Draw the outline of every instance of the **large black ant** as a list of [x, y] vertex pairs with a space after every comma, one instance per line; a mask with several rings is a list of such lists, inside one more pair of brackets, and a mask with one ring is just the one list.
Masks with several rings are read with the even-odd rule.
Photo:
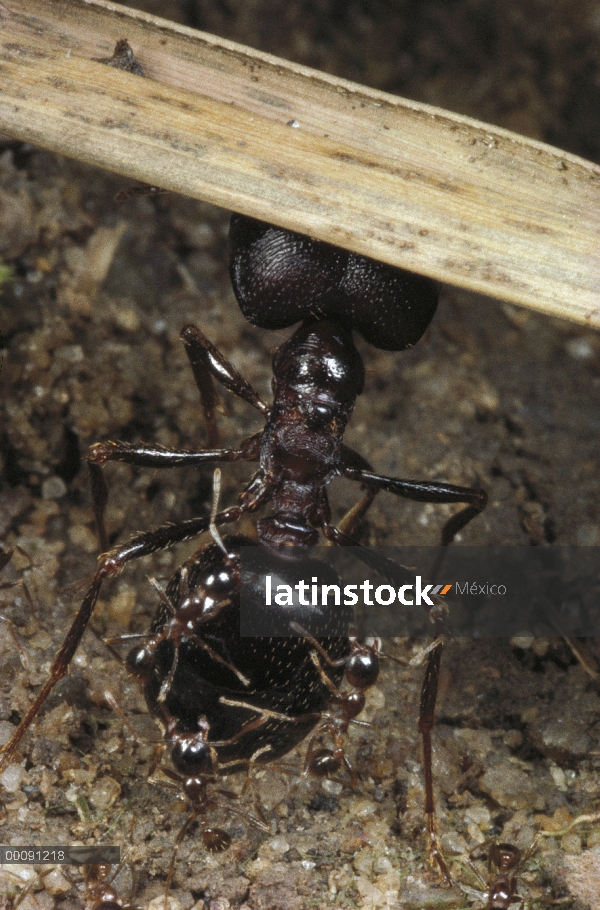
[[[353, 327], [381, 349], [400, 350], [416, 343], [434, 315], [438, 292], [431, 281], [245, 217], [232, 217], [231, 276], [242, 311], [255, 325], [281, 327], [305, 320], [273, 358], [273, 403], [270, 407], [195, 325], [186, 325], [182, 337], [206, 415], [211, 443], [217, 441], [213, 379], [263, 414], [266, 427], [234, 448], [194, 452], [118, 442], [94, 444], [89, 453], [93, 500], [102, 551], [94, 578], [44, 685], [2, 753], [0, 772], [6, 765], [54, 686], [66, 673], [93, 612], [103, 581], [117, 574], [128, 563], [272, 505], [270, 513], [257, 521], [258, 542], [266, 555], [278, 557], [297, 547], [311, 549], [322, 535], [333, 545], [357, 545], [352, 533], [379, 489], [419, 502], [467, 504], [443, 526], [442, 544], [446, 545], [487, 504], [484, 491], [440, 482], [407, 480], [377, 475], [360, 455], [343, 444], [343, 436], [357, 397], [364, 389], [364, 365], [351, 337]], [[202, 827], [206, 847], [217, 850], [228, 846], [228, 835], [202, 821], [210, 805], [205, 786], [218, 775], [281, 757], [307, 737], [334, 705], [319, 732], [332, 738], [333, 749], [309, 748], [309, 769], [320, 774], [346, 763], [341, 738], [360, 709], [365, 689], [377, 680], [378, 652], [348, 639], [349, 616], [333, 606], [318, 608], [319, 617], [295, 608], [283, 621], [297, 623], [296, 637], [239, 639], [240, 551], [255, 541], [236, 535], [200, 548], [170, 579], [147, 641], [130, 652], [126, 664], [142, 684], [149, 709], [162, 725], [174, 770], [169, 775], [182, 786]], [[238, 503], [208, 518], [198, 517], [138, 534], [123, 545], [110, 550], [105, 523], [108, 489], [100, 466], [111, 460], [152, 468], [213, 464], [240, 460], [258, 463], [257, 473], [239, 496]], [[447, 881], [450, 874], [435, 839], [431, 741], [441, 650], [439, 642], [430, 650], [422, 693], [419, 724], [424, 744], [427, 823], [430, 849]], [[326, 488], [336, 475], [357, 481], [366, 491], [363, 504], [342, 529], [332, 523]], [[441, 631], [443, 620], [434, 607], [435, 635]], [[338, 693], [344, 674], [350, 685], [350, 693]], [[319, 619], [320, 641], [313, 637], [312, 620]]]

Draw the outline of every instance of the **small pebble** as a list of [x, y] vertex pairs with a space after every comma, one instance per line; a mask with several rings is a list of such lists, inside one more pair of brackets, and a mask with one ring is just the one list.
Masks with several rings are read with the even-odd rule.
[[543, 809], [545, 800], [534, 780], [519, 768], [506, 761], [502, 761], [488, 768], [480, 780], [480, 787], [482, 791], [490, 795], [499, 805], [517, 809], [534, 808]]
[[0, 782], [6, 791], [10, 793], [14, 793], [19, 789], [24, 772], [24, 770], [22, 766], [18, 764], [10, 764], [0, 776]]
[[576, 360], [587, 360], [594, 356], [594, 349], [588, 340], [580, 337], [569, 339], [565, 344], [565, 349], [570, 357]]
[[106, 776], [97, 781], [90, 793], [90, 801], [95, 808], [103, 810], [111, 807], [121, 792], [121, 788], [117, 781], [110, 777]]
[[126, 309], [118, 309], [115, 314], [114, 320], [118, 327], [127, 331], [134, 332], [138, 331], [140, 327], [140, 320], [138, 314], [132, 309], [124, 308]]
[[600, 524], [590, 522], [586, 522], [579, 525], [576, 532], [577, 536], [577, 544], [580, 546], [598, 546], [600, 543]]
[[54, 896], [66, 893], [71, 890], [72, 885], [62, 874], [58, 869], [54, 869], [44, 876], [44, 889], [50, 894]]
[[15, 730], [14, 725], [7, 721], [0, 721], [0, 746], [4, 745], [8, 742]]
[[561, 839], [561, 846], [565, 853], [572, 855], [579, 855], [582, 851], [582, 844], [580, 835], [573, 831], [572, 831], [565, 834]]
[[80, 524], [69, 527], [68, 533], [72, 544], [79, 547], [89, 553], [93, 553], [97, 551], [98, 545], [96, 536], [86, 525]]
[[483, 806], [475, 806], [467, 809], [465, 813], [465, 817], [476, 825], [482, 830], [488, 830], [491, 826], [491, 815], [489, 809]]
[[290, 848], [289, 844], [282, 835], [273, 838], [265, 845], [270, 852], [275, 856], [281, 856], [288, 852]]
[[565, 792], [567, 789], [567, 784], [564, 772], [560, 767], [556, 765], [552, 765], [550, 768], [550, 773], [552, 777], [553, 781], [555, 785], [560, 791]]
[[[148, 906], [148, 910], [165, 910], [165, 900], [164, 895], [160, 895], [149, 902]], [[180, 902], [169, 894], [166, 904], [166, 910], [182, 910]]]
[[45, 891], [36, 893], [32, 891], [27, 894], [19, 904], [19, 910], [54, 910], [55, 902], [51, 894]]
[[390, 860], [385, 856], [380, 856], [376, 863], [373, 870], [375, 874], [380, 875], [389, 873], [393, 871], [393, 866]]
[[518, 647], [524, 650], [528, 650], [531, 646], [534, 640], [534, 636], [529, 633], [521, 633], [513, 636], [510, 640], [510, 644], [514, 647]]
[[321, 783], [321, 787], [324, 791], [330, 795], [337, 796], [341, 793], [343, 789], [343, 785], [333, 780], [325, 778]]
[[53, 500], [61, 498], [67, 493], [67, 487], [64, 481], [59, 477], [53, 476], [44, 480], [41, 487], [42, 498], [46, 500]]

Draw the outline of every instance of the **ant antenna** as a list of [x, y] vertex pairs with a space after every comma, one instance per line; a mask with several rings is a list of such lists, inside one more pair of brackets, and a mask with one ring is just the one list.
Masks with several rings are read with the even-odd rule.
[[216, 468], [213, 475], [213, 500], [210, 518], [209, 531], [215, 542], [221, 549], [227, 558], [229, 555], [215, 524], [216, 514], [217, 516], [221, 487], [221, 470]]

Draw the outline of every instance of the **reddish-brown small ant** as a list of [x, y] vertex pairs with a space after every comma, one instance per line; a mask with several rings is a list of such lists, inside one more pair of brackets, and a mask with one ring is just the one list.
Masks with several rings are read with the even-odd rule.
[[91, 864], [85, 867], [85, 894], [87, 910], [136, 910], [136, 905], [128, 902], [123, 902], [113, 883], [121, 868], [122, 864], [115, 869], [109, 864]]
[[[509, 843], [494, 843], [490, 846], [487, 856], [487, 867], [488, 875], [487, 882], [483, 879], [479, 871], [469, 858], [468, 866], [480, 885], [480, 889], [476, 893], [481, 894], [486, 901], [485, 910], [511, 910], [512, 906], [518, 904], [523, 906], [524, 900], [518, 893], [518, 876], [525, 863], [529, 860], [535, 851], [537, 840], [535, 840], [524, 853], [514, 845]], [[479, 846], [470, 856], [482, 850]], [[469, 893], [473, 889], [463, 888]]]

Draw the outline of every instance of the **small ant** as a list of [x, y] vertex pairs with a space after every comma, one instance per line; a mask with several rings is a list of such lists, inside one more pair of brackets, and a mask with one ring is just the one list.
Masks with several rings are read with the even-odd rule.
[[135, 906], [129, 903], [124, 903], [113, 885], [114, 880], [122, 867], [122, 863], [113, 871], [111, 864], [90, 864], [85, 867], [85, 894], [87, 910], [135, 910]]
[[495, 843], [491, 845], [487, 856], [488, 878], [487, 884], [470, 859], [468, 865], [481, 887], [481, 893], [486, 899], [485, 910], [511, 910], [511, 905], [518, 904], [523, 906], [524, 900], [518, 893], [518, 876], [524, 865], [535, 851], [537, 842], [536, 839], [524, 853], [514, 845], [509, 843]]
[[[358, 783], [358, 776], [350, 764], [344, 748], [345, 738], [351, 723], [361, 723], [356, 721], [365, 706], [367, 689], [376, 684], [379, 674], [379, 659], [380, 643], [378, 638], [371, 644], [360, 642], [352, 629], [348, 635], [349, 653], [335, 662], [316, 640], [297, 623], [291, 622], [291, 629], [304, 637], [315, 649], [311, 655], [324, 683], [331, 693], [326, 713], [316, 732], [309, 741], [305, 761], [305, 772], [318, 777], [331, 777], [344, 765], [350, 776], [353, 787]], [[324, 666], [344, 668], [345, 679], [350, 687], [347, 691], [335, 685], [325, 671]], [[331, 739], [334, 748], [316, 747], [326, 735]]]
[[[277, 559], [283, 575], [292, 547], [310, 551], [322, 535], [331, 544], [359, 546], [353, 536], [359, 521], [380, 489], [417, 502], [466, 504], [443, 527], [441, 544], [446, 545], [486, 506], [485, 491], [441, 482], [398, 479], [374, 473], [367, 461], [343, 443], [345, 429], [364, 384], [364, 366], [351, 334], [354, 328], [379, 348], [399, 351], [417, 342], [434, 315], [437, 299], [436, 285], [426, 279], [243, 216], [233, 216], [231, 231], [231, 276], [237, 299], [248, 320], [266, 328], [303, 322], [273, 357], [273, 402], [270, 407], [196, 326], [186, 325], [181, 334], [202, 402], [211, 443], [217, 445], [214, 380], [263, 414], [266, 427], [233, 448], [213, 448], [207, 451], [168, 450], [160, 446], [111, 442], [92, 445], [88, 458], [94, 508], [102, 553], [91, 585], [50, 670], [50, 676], [1, 754], [0, 772], [7, 766], [21, 739], [57, 682], [65, 675], [91, 617], [104, 580], [115, 576], [127, 563], [271, 506], [271, 511], [256, 522], [258, 543], [266, 558]], [[312, 739], [307, 763], [316, 772], [347, 764], [341, 740], [362, 707], [365, 689], [377, 680], [378, 654], [347, 637], [351, 616], [328, 603], [316, 618], [297, 608], [280, 618], [287, 630], [292, 620], [303, 630], [297, 637], [240, 639], [240, 550], [257, 543], [238, 534], [201, 547], [169, 580], [146, 645], [131, 650], [126, 664], [141, 683], [150, 712], [162, 724], [174, 767], [171, 779], [181, 783], [192, 804], [194, 817], [203, 815], [209, 805], [205, 784], [215, 776], [279, 758], [305, 739], [330, 710], [320, 732], [332, 737], [334, 749], [317, 752]], [[207, 518], [197, 517], [141, 533], [111, 550], [104, 520], [109, 492], [101, 467], [111, 460], [154, 469], [245, 461], [258, 464], [258, 471], [238, 497], [238, 503]], [[451, 878], [435, 836], [431, 740], [441, 653], [439, 641], [430, 649], [422, 692], [419, 724], [424, 746], [427, 827], [430, 850], [447, 882]], [[363, 502], [343, 529], [333, 524], [326, 488], [337, 475], [349, 478], [366, 490]], [[436, 639], [444, 627], [442, 610], [432, 607]], [[326, 631], [317, 644], [310, 625], [314, 617]], [[217, 833], [212, 846], [223, 849], [228, 838]], [[348, 694], [338, 693], [344, 674], [352, 688]]]
[[[123, 862], [113, 870], [112, 864], [92, 864], [84, 866], [85, 894], [86, 910], [140, 910], [135, 905], [122, 901], [117, 890], [113, 884], [123, 865]], [[33, 875], [18, 895], [12, 895], [7, 892], [4, 896], [8, 907], [12, 910], [17, 910], [17, 908], [37, 885], [43, 885], [44, 879], [52, 869], [43, 871]], [[69, 880], [71, 875], [67, 874]]]
[[521, 851], [513, 845], [501, 843], [492, 846], [489, 853], [489, 867], [491, 874], [488, 890], [488, 899], [487, 910], [510, 910], [510, 904], [523, 900], [517, 894], [517, 876], [522, 860]]

